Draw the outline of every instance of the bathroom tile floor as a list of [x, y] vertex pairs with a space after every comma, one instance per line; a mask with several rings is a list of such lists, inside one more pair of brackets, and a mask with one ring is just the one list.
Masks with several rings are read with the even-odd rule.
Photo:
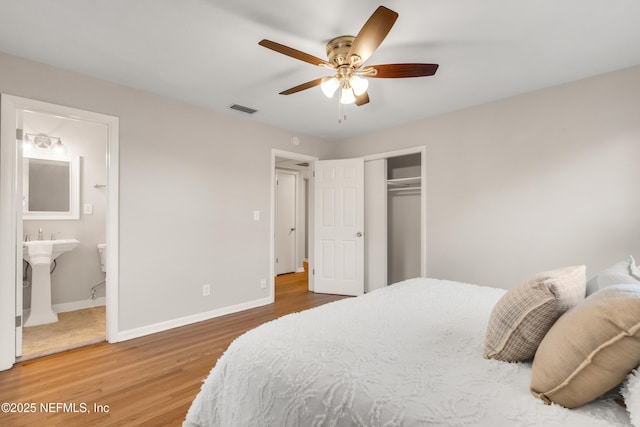
[[23, 328], [23, 354], [17, 361], [23, 361], [103, 341], [105, 340], [105, 306], [99, 306], [80, 310], [60, 313], [58, 322], [42, 325]]

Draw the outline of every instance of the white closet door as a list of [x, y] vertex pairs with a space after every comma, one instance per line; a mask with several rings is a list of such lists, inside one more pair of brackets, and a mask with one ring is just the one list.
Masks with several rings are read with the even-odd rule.
[[365, 184], [365, 272], [365, 292], [385, 287], [388, 283], [387, 274], [388, 259], [387, 246], [387, 159], [379, 159], [364, 162]]
[[364, 160], [359, 159], [328, 160], [315, 162], [314, 197], [315, 257], [314, 268], [315, 292], [348, 295], [361, 295], [364, 290]]

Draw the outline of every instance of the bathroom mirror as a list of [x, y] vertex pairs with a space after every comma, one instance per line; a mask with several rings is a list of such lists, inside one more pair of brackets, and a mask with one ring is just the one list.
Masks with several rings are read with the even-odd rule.
[[32, 219], [46, 220], [63, 219], [79, 219], [79, 158], [75, 157], [56, 155], [45, 153], [24, 153], [23, 162], [23, 219], [27, 220]]

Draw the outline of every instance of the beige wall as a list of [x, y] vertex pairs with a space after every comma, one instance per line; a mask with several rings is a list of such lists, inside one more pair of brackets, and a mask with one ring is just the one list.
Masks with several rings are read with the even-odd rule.
[[640, 177], [640, 66], [504, 100], [340, 142], [334, 143], [336, 157], [345, 158], [421, 145], [426, 145], [427, 175], [427, 271], [428, 276], [509, 288], [536, 271], [572, 264], [586, 264], [590, 275], [630, 254], [640, 261], [640, 196], [638, 190]]
[[[591, 273], [631, 253], [640, 259], [640, 200], [637, 189], [640, 178], [640, 67], [557, 87], [337, 143], [326, 143], [302, 134], [300, 147], [290, 145], [291, 132], [266, 126], [233, 114], [221, 114], [173, 100], [6, 55], [0, 53], [0, 92], [117, 116], [120, 120], [120, 250], [119, 329], [126, 331], [267, 297], [269, 292], [260, 288], [260, 280], [269, 274], [270, 161], [272, 148], [303, 153], [321, 158], [358, 156], [420, 145], [427, 145], [428, 275], [508, 288], [535, 271], [567, 264], [586, 263]], [[212, 283], [212, 297], [201, 297], [201, 284]], [[260, 222], [251, 220], [254, 209], [262, 211]]]
[[[260, 280], [269, 276], [270, 167], [272, 147], [327, 158], [331, 147], [311, 137], [299, 135], [302, 142], [298, 148], [290, 144], [291, 132], [259, 124], [233, 114], [221, 114], [173, 100], [0, 53], [0, 92], [119, 117], [120, 139], [120, 225], [119, 328], [121, 332], [268, 297], [268, 289], [260, 289]], [[201, 285], [206, 283], [212, 284], [212, 296], [202, 297]], [[253, 210], [261, 210], [261, 221], [253, 222]]]

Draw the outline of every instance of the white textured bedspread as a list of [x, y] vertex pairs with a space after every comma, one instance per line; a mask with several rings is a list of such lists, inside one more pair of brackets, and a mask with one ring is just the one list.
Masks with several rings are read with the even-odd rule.
[[216, 364], [190, 408], [184, 425], [233, 427], [250, 426], [485, 426], [613, 426], [630, 425], [628, 413], [607, 397], [570, 411], [555, 405], [547, 406], [529, 394], [530, 364], [485, 360], [482, 355], [485, 331], [490, 312], [505, 290], [432, 279], [414, 279], [393, 285], [356, 298], [346, 299], [272, 321], [246, 333], [234, 341]]

